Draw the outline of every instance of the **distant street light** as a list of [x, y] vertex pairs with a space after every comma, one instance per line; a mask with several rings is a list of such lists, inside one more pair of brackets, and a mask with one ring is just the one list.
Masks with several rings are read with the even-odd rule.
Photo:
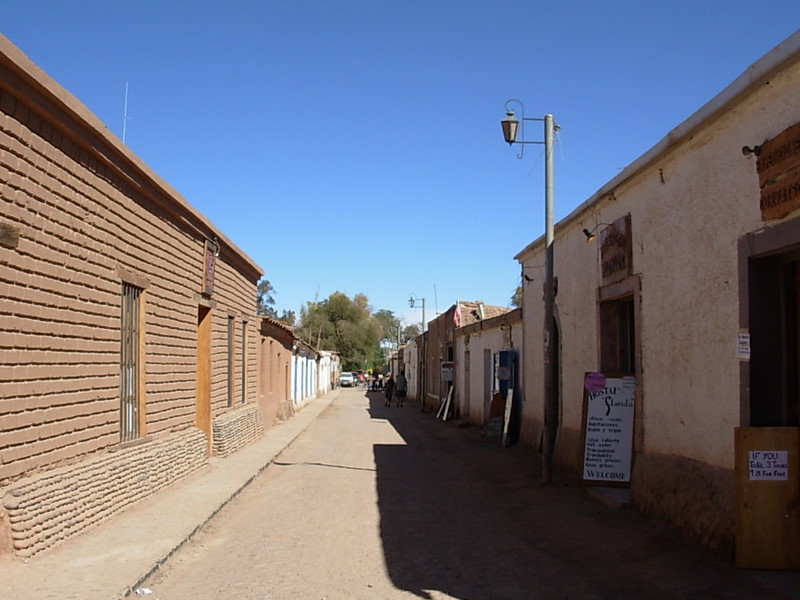
[[422, 359], [417, 361], [423, 366], [418, 371], [417, 375], [419, 400], [421, 413], [425, 411], [425, 398], [427, 383], [427, 379], [426, 375], [427, 369], [427, 343], [424, 335], [426, 326], [425, 313], [425, 298], [415, 298], [412, 294], [409, 299], [409, 307], [413, 309], [417, 302], [421, 302], [422, 312], [422, 329], [420, 335], [421, 347], [417, 349]]
[[416, 298], [412, 295], [409, 299], [408, 303], [410, 308], [415, 308], [416, 302], [421, 302], [422, 314], [422, 328], [420, 331], [424, 333], [426, 325], [425, 320], [425, 298]]
[[[541, 119], [524, 117], [524, 105], [518, 99], [511, 99], [505, 102], [506, 118], [500, 121], [505, 141], [509, 144], [545, 144], [545, 250], [544, 339], [544, 389], [545, 409], [544, 414], [546, 433], [544, 437], [542, 478], [545, 483], [550, 482], [552, 477], [552, 457], [556, 438], [558, 409], [552, 368], [555, 364], [554, 323], [554, 271], [553, 267], [554, 213], [553, 186], [553, 137], [555, 129], [553, 114], [547, 114]], [[524, 136], [524, 121], [544, 121], [544, 141], [525, 141]], [[522, 110], [522, 128], [508, 105], [515, 101]], [[523, 156], [524, 145], [517, 156], [520, 160]], [[520, 128], [522, 140], [517, 141], [517, 133]]]

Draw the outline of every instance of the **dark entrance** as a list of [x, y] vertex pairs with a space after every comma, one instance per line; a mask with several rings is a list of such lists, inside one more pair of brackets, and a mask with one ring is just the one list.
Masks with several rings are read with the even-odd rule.
[[749, 265], [749, 315], [751, 342], [750, 375], [751, 382], [750, 405], [750, 425], [754, 427], [769, 427], [798, 426], [798, 415], [800, 411], [800, 249], [764, 257], [752, 258]]

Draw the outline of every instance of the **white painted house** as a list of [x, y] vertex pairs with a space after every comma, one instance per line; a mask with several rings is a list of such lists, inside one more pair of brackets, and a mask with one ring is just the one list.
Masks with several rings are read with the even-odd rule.
[[[585, 373], [593, 371], [635, 377], [635, 410], [632, 433], [633, 465], [629, 483], [632, 503], [647, 513], [662, 515], [714, 546], [731, 547], [736, 523], [734, 438], [736, 427], [797, 428], [800, 391], [800, 113], [800, 31], [775, 48], [555, 226], [554, 267], [557, 279], [554, 381], [559, 409], [555, 459], [557, 468], [582, 469]], [[523, 305], [525, 340], [523, 363], [525, 390], [522, 436], [530, 445], [538, 446], [543, 426], [543, 302], [541, 285], [525, 284]], [[524, 269], [544, 264], [544, 239], [537, 239], [516, 255]], [[588, 233], [600, 236], [587, 244]]]

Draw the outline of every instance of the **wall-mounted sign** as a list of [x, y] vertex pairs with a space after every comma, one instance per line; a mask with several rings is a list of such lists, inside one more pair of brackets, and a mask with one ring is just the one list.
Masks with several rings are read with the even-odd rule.
[[764, 142], [761, 146], [756, 165], [760, 188], [760, 205], [762, 220], [777, 219], [800, 207], [800, 122], [788, 128], [771, 140]]
[[736, 350], [737, 358], [741, 360], [749, 360], [751, 355], [750, 334], [748, 331], [742, 330], [737, 334], [737, 348]]
[[632, 241], [630, 215], [625, 215], [600, 231], [600, 247], [602, 282], [605, 285], [619, 281], [632, 274]]
[[210, 240], [206, 240], [205, 242], [203, 277], [203, 282], [202, 293], [209, 296], [212, 295], [214, 286], [215, 266], [216, 257], [219, 251], [219, 247], [218, 244]]
[[[587, 373], [584, 382], [584, 433], [583, 480], [595, 483], [626, 485], [630, 482], [632, 459], [633, 433], [636, 381], [634, 377], [613, 377], [605, 376], [604, 383], [601, 388], [596, 373]], [[598, 391], [589, 391], [590, 387]]]
[[441, 362], [441, 382], [449, 382], [453, 381], [453, 362]]
[[788, 451], [774, 450], [758, 450], [749, 452], [749, 480], [753, 481], [757, 480], [764, 481], [784, 481], [789, 479], [789, 464]]

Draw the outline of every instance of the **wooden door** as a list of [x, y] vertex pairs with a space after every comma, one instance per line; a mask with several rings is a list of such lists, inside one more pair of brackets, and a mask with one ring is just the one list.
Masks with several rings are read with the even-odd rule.
[[760, 569], [800, 569], [800, 459], [798, 455], [800, 442], [800, 429], [792, 427], [764, 427], [760, 428], [736, 428], [735, 446], [736, 460], [736, 565], [741, 568]]
[[196, 381], [195, 426], [206, 434], [209, 454], [211, 450], [211, 346], [211, 325], [212, 321], [211, 308], [200, 306], [198, 312], [197, 334]]

